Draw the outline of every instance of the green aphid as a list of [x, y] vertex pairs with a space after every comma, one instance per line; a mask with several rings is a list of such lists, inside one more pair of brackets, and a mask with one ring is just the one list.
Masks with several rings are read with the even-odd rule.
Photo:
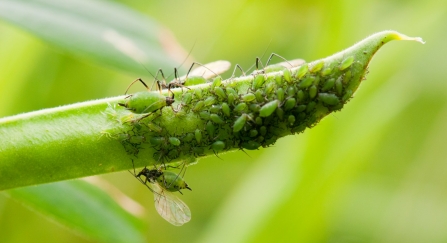
[[201, 111], [199, 114], [200, 118], [204, 119], [205, 120], [209, 120], [210, 118], [210, 113], [207, 111]]
[[232, 94], [229, 94], [227, 100], [229, 104], [233, 104], [235, 100], [235, 98], [236, 96]]
[[194, 133], [195, 138], [198, 144], [200, 144], [202, 140], [202, 133], [200, 129], [196, 129]]
[[279, 75], [275, 77], [275, 83], [276, 83], [278, 87], [282, 87], [284, 82], [284, 79], [280, 76]]
[[279, 120], [283, 120], [284, 118], [284, 110], [282, 108], [278, 107], [276, 110], [276, 114], [279, 119]]
[[258, 104], [251, 104], [249, 107], [250, 110], [255, 113], [259, 112], [259, 111], [261, 108], [262, 107]]
[[337, 105], [341, 102], [340, 101], [337, 95], [328, 93], [319, 93], [318, 96], [319, 100], [320, 100], [324, 103], [328, 105], [333, 105], [331, 106]]
[[219, 77], [216, 77], [213, 81], [211, 85], [211, 89], [213, 89], [217, 87], [220, 87], [221, 85], [222, 80], [221, 76], [217, 76]]
[[255, 124], [260, 125], [264, 124], [263, 123], [263, 122], [262, 118], [258, 116], [258, 117], [255, 118]]
[[275, 84], [271, 82], [267, 84], [265, 88], [265, 95], [267, 96], [271, 94], [275, 87]]
[[314, 85], [312, 85], [309, 89], [309, 98], [312, 99], [316, 96], [317, 92], [317, 87]]
[[204, 102], [205, 106], [210, 106], [216, 103], [217, 101], [215, 97], [211, 96], [207, 98], [207, 100], [206, 98]]
[[274, 100], [262, 106], [259, 112], [259, 116], [262, 117], [267, 117], [271, 115], [278, 107], [280, 102], [278, 100]]
[[265, 100], [263, 92], [261, 89], [258, 89], [255, 93], [257, 103], [258, 102], [263, 102]]
[[315, 76], [315, 81], [314, 79], [313, 85], [317, 86], [318, 87], [320, 80], [320, 76]]
[[235, 120], [233, 127], [233, 132], [239, 132], [245, 125], [247, 121], [248, 117], [248, 115], [244, 114], [243, 114]]
[[350, 57], [345, 58], [341, 63], [339, 66], [339, 70], [343, 71], [344, 70], [350, 67], [352, 64], [354, 60], [354, 57], [352, 56], [348, 56]]
[[249, 141], [241, 143], [241, 147], [245, 149], [251, 150], [255, 150], [259, 148], [261, 145], [261, 144], [255, 141]]
[[289, 69], [285, 69], [283, 72], [284, 79], [289, 83], [291, 83], [292, 79], [291, 77], [291, 73]]
[[169, 143], [174, 146], [178, 146], [182, 143], [181, 142], [178, 138], [174, 137], [169, 137]]
[[291, 126], [292, 125], [295, 123], [296, 119], [294, 115], [289, 115], [288, 118], [288, 122]]
[[198, 101], [195, 105], [192, 110], [195, 112], [198, 112], [199, 111], [204, 107], [205, 103], [204, 101]]
[[202, 89], [198, 88], [195, 88], [194, 90], [194, 94], [197, 99], [201, 99], [202, 97]]
[[222, 108], [222, 106], [220, 105], [212, 105], [210, 109], [209, 110], [210, 113], [214, 113], [215, 114], [220, 112]]
[[210, 120], [215, 123], [218, 124], [223, 124], [225, 123], [223, 119], [218, 115], [216, 114], [211, 114], [210, 116]]
[[305, 94], [304, 94], [303, 90], [299, 90], [297, 93], [297, 101], [298, 103], [302, 102], [305, 98]]
[[265, 136], [267, 132], [267, 128], [265, 126], [261, 126], [259, 130], [261, 135], [264, 136]]
[[209, 120], [206, 124], [206, 127], [205, 127], [210, 138], [214, 138], [216, 129], [215, 125], [210, 121]]
[[167, 97], [157, 92], [141, 91], [126, 97], [127, 101], [126, 103], [119, 103], [120, 106], [123, 106], [134, 113], [139, 114], [145, 114], [154, 112], [163, 108], [167, 106], [171, 106], [175, 102], [174, 98], [174, 94], [172, 92], [172, 97]]
[[346, 71], [343, 78], [343, 82], [346, 86], [348, 84], [350, 80], [352, 75], [351, 71]]
[[237, 104], [233, 110], [234, 112], [238, 112], [238, 113], [247, 111], [248, 109], [248, 105], [245, 103], [239, 103], [238, 106]]
[[218, 141], [214, 142], [211, 146], [211, 148], [214, 152], [215, 153], [222, 151], [223, 151], [225, 147], [225, 143], [222, 141]]
[[227, 87], [226, 90], [227, 95], [233, 94], [235, 96], [239, 95], [238, 94], [233, 88], [229, 87]]
[[307, 106], [305, 105], [298, 105], [295, 110], [297, 111], [295, 112], [301, 112], [306, 110]]
[[162, 130], [163, 129], [159, 126], [151, 122], [149, 122], [146, 124], [150, 131], [157, 132], [155, 133], [160, 133]]
[[215, 87], [214, 89], [214, 93], [222, 99], [226, 99], [226, 95], [224, 90], [220, 87]]
[[184, 95], [183, 93], [182, 99], [182, 103], [186, 105], [190, 103], [192, 99], [192, 94], [190, 93], [185, 93]]
[[312, 85], [315, 80], [315, 77], [313, 76], [308, 76], [299, 83], [299, 88], [302, 88], [303, 89], [308, 87]]
[[251, 89], [253, 90], [256, 90], [260, 88], [261, 88], [265, 81], [265, 77], [264, 74], [259, 74], [255, 76], [253, 82], [252, 81], [252, 85]]
[[308, 71], [308, 65], [306, 62], [305, 64], [301, 65], [299, 69], [297, 70], [296, 75], [296, 79], [300, 79], [306, 75]]
[[342, 97], [342, 101], [344, 101], [344, 102], [351, 98], [353, 93], [353, 91], [348, 89], [347, 91], [346, 89], [344, 96]]
[[284, 104], [284, 110], [286, 111], [290, 110], [294, 108], [296, 104], [296, 102], [295, 98], [288, 98]]
[[294, 97], [296, 93], [296, 88], [294, 86], [290, 86], [287, 90], [287, 96], [290, 97]]
[[187, 133], [185, 137], [183, 139], [184, 142], [191, 142], [194, 138], [194, 134], [192, 133]]
[[321, 72], [321, 76], [324, 77], [325, 77], [331, 74], [332, 73], [332, 69], [330, 67], [323, 69]]
[[254, 101], [256, 98], [256, 97], [253, 93], [249, 93], [244, 95], [243, 94], [242, 99], [243, 101], [248, 102]]
[[198, 147], [194, 147], [193, 146], [192, 151], [195, 156], [203, 156], [204, 154], [204, 148]]
[[206, 83], [207, 81], [208, 80], [201, 76], [190, 76], [186, 78], [182, 84], [184, 86], [192, 86]]
[[314, 109], [316, 105], [316, 103], [312, 101], [311, 103], [310, 101], [306, 107], [306, 110], [304, 110], [308, 113], [314, 110]]
[[225, 103], [222, 103], [221, 107], [222, 111], [225, 116], [230, 117], [230, 111], [231, 111], [229, 106], [228, 104], [224, 102]]
[[161, 144], [165, 143], [166, 139], [163, 137], [150, 137], [150, 139], [149, 140], [152, 145], [157, 146], [161, 145]]
[[309, 70], [311, 73], [315, 73], [320, 71], [323, 67], [324, 65], [324, 61], [321, 60], [319, 61], [318, 62], [313, 64]]
[[258, 135], [258, 131], [255, 129], [253, 129], [249, 131], [249, 136], [252, 137], [256, 137]]
[[277, 98], [280, 102], [283, 102], [285, 97], [285, 94], [284, 89], [280, 88], [278, 88], [276, 92]]
[[343, 90], [342, 77], [339, 77], [335, 82], [335, 90], [337, 94], [337, 95], [341, 95]]
[[326, 81], [323, 86], [321, 90], [323, 91], [327, 91], [332, 89], [333, 88], [335, 84], [335, 79], [333, 78], [331, 78], [327, 80]]

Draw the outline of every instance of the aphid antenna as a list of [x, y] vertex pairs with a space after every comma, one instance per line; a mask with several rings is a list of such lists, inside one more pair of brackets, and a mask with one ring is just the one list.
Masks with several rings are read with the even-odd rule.
[[[146, 88], [147, 89], [149, 90], [149, 88], [146, 84], [141, 78], [138, 78], [132, 82], [127, 88], [125, 92], [125, 96], [126, 95], [128, 91], [133, 84], [138, 81], [142, 83]], [[128, 97], [125, 98], [127, 98], [131, 96], [130, 94]]]
[[262, 58], [257, 57], [256, 60], [255, 64], [252, 64], [247, 71], [248, 73], [256, 64], [256, 68], [258, 71], [258, 66], [257, 61], [258, 59], [262, 59], [265, 55], [271, 44], [272, 40], [272, 38], [271, 38], [261, 57]]
[[239, 64], [236, 64], [233, 71], [232, 76], [229, 78], [232, 79], [236, 76], [235, 75], [237, 69], [240, 70], [243, 76], [246, 76], [246, 74], [242, 68]]

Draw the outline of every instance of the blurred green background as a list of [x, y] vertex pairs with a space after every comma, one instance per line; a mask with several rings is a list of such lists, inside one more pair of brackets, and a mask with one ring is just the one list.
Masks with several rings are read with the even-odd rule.
[[[253, 64], [256, 56], [261, 56], [268, 46], [267, 54], [274, 52], [288, 59], [302, 58], [308, 61], [319, 59], [339, 51], [377, 31], [393, 29], [410, 36], [421, 36], [427, 42], [424, 46], [414, 42], [392, 42], [384, 46], [372, 60], [367, 79], [342, 111], [329, 116], [318, 125], [302, 134], [281, 139], [272, 147], [258, 151], [236, 152], [200, 160], [198, 164], [187, 169], [186, 180], [193, 190], [180, 197], [191, 208], [193, 220], [181, 227], [173, 227], [155, 212], [152, 194], [126, 171], [100, 176], [145, 207], [143, 219], [148, 224], [144, 233], [151, 242], [447, 242], [447, 46], [447, 3], [441, 0], [413, 1], [235, 1], [122, 1], [114, 3], [153, 18], [172, 32], [186, 53], [192, 48], [191, 57], [202, 63], [223, 59], [247, 68]], [[94, 99], [120, 95], [134, 78], [151, 79], [141, 65], [141, 72], [124, 71], [68, 53], [5, 21], [0, 20], [0, 117]], [[94, 242], [0, 194], [0, 242], [31, 242], [42, 238], [47, 242]]]

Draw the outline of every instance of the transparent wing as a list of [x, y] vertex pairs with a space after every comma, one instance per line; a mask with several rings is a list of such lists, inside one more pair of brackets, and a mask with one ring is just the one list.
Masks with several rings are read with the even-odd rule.
[[[218, 60], [220, 61], [217, 61], [205, 64], [203, 66], [199, 66], [193, 70], [187, 75], [190, 76], [201, 76], [205, 78], [206, 79], [210, 79], [216, 77], [216, 76], [225, 72], [231, 67], [231, 63], [227, 61], [223, 60]], [[185, 75], [183, 76], [178, 79], [183, 80], [187, 77]]]
[[190, 221], [191, 217], [191, 212], [187, 205], [171, 192], [165, 190], [157, 183], [149, 183], [151, 188], [154, 193], [155, 207], [158, 213], [166, 220], [172, 224], [176, 226], [180, 226]]

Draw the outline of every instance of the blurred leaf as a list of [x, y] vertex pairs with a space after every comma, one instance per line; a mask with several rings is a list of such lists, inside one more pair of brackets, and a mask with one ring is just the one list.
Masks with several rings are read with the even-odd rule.
[[[185, 56], [183, 50], [178, 44], [169, 31], [150, 18], [121, 5], [105, 1], [65, 0], [61, 1], [55, 0], [2, 0], [0, 4], [0, 17], [24, 29], [58, 47], [75, 55], [91, 59], [101, 64], [105, 64], [124, 71], [147, 74], [141, 64], [147, 68], [153, 70], [160, 68], [171, 69]], [[176, 59], [178, 55], [182, 56]]]
[[143, 223], [122, 208], [108, 195], [98, 188], [84, 181], [76, 180], [63, 182], [47, 184], [38, 186], [26, 187], [7, 191], [7, 193], [15, 199], [23, 203], [27, 206], [53, 219], [57, 222], [62, 224], [91, 238], [105, 242], [145, 242], [142, 232]]

